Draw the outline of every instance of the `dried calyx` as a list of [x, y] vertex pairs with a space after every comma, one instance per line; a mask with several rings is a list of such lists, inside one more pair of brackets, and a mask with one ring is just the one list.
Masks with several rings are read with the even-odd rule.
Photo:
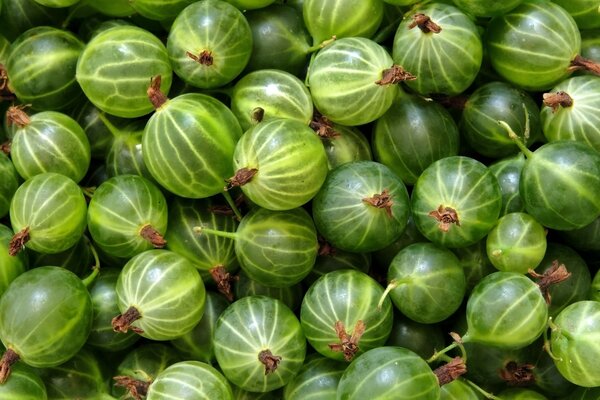
[[362, 201], [372, 206], [377, 208], [384, 209], [388, 217], [392, 218], [392, 210], [393, 202], [391, 194], [389, 193], [389, 189], [385, 189], [379, 194], [375, 194], [369, 198], [363, 198]]
[[537, 279], [537, 283], [548, 305], [551, 303], [551, 299], [550, 290], [551, 286], [561, 282], [569, 278], [571, 275], [564, 264], [559, 264], [558, 260], [553, 260], [551, 267], [546, 270], [542, 275], [531, 269], [528, 270], [529, 275], [536, 279]]
[[231, 286], [233, 281], [239, 280], [239, 276], [235, 276], [230, 274], [223, 265], [219, 265], [208, 270], [211, 275], [217, 286], [218, 291], [222, 294], [231, 302], [234, 300], [234, 297]]
[[448, 232], [452, 224], [455, 224], [456, 226], [460, 226], [460, 222], [456, 210], [450, 207], [446, 207], [442, 205], [440, 205], [437, 210], [430, 211], [428, 215], [429, 216], [436, 219], [439, 223], [439, 229], [443, 232]]
[[362, 320], [358, 320], [351, 336], [347, 333], [343, 322], [338, 320], [335, 324], [335, 330], [337, 335], [340, 340], [340, 343], [329, 344], [330, 349], [335, 352], [343, 352], [344, 359], [349, 362], [353, 359], [355, 355], [359, 350], [358, 344], [365, 331], [366, 327]]
[[212, 65], [214, 60], [212, 54], [212, 52], [207, 50], [203, 50], [197, 55], [194, 54], [188, 51], [186, 54], [188, 57], [202, 65], [208, 66]]
[[399, 83], [405, 81], [410, 81], [418, 79], [416, 76], [407, 71], [402, 67], [398, 65], [394, 65], [390, 68], [386, 69], [382, 72], [382, 78], [374, 83], [378, 85], [390, 85]]
[[258, 171], [258, 169], [254, 168], [248, 168], [244, 167], [239, 169], [233, 177], [226, 180], [227, 184], [224, 190], [229, 190], [235, 187], [243, 186], [251, 180]]
[[571, 61], [568, 71], [572, 72], [584, 70], [600, 76], [600, 64], [590, 59], [585, 58], [578, 55]]
[[273, 355], [269, 349], [267, 349], [260, 352], [258, 356], [259, 361], [265, 366], [265, 375], [275, 372], [278, 366], [282, 359], [283, 358], [279, 356]]
[[147, 394], [151, 381], [144, 381], [129, 377], [130, 376], [116, 376], [112, 378], [115, 382], [115, 386], [122, 387], [126, 389], [130, 396], [132, 398], [136, 400], [142, 400]]
[[166, 246], [167, 242], [161, 234], [154, 228], [149, 224], [145, 224], [140, 230], [140, 236], [146, 240], [151, 243], [154, 248], [163, 248]]
[[573, 100], [566, 92], [562, 91], [558, 91], [551, 93], [543, 93], [543, 101], [544, 105], [552, 108], [552, 112], [554, 113], [558, 111], [559, 107], [563, 107], [564, 108], [573, 106]]
[[8, 125], [15, 125], [20, 128], [22, 128], [30, 124], [30, 118], [28, 114], [24, 110], [30, 105], [18, 105], [16, 106], [10, 106], [6, 112], [6, 116]]
[[437, 368], [433, 371], [437, 378], [440, 386], [450, 383], [466, 373], [467, 369], [466, 365], [464, 361], [461, 357], [455, 357], [447, 363]]
[[130, 325], [141, 317], [141, 313], [134, 307], [132, 306], [127, 309], [125, 313], [119, 315], [113, 318], [111, 322], [113, 329], [116, 332], [127, 333], [130, 329], [134, 332], [139, 334], [144, 333], [142, 329]]
[[8, 252], [10, 256], [15, 256], [24, 248], [26, 244], [30, 239], [30, 234], [29, 227], [25, 227], [20, 231], [13, 236], [9, 243], [9, 247]]
[[154, 108], [157, 109], [159, 108], [168, 101], [168, 97], [163, 93], [161, 92], [160, 88], [162, 80], [161, 75], [154, 76], [156, 77], [151, 78], [151, 82], [149, 87], [147, 90], [147, 95]]
[[314, 110], [313, 117], [311, 121], [309, 126], [316, 132], [318, 136], [324, 139], [334, 139], [340, 136], [340, 133], [335, 130], [331, 121], [326, 117], [316, 110]]
[[535, 376], [533, 372], [535, 365], [527, 363], [519, 364], [514, 361], [509, 361], [504, 368], [500, 370], [500, 376], [508, 385], [513, 386], [526, 386], [534, 382], [535, 382]]
[[11, 366], [17, 362], [20, 358], [16, 352], [9, 347], [5, 352], [0, 360], [0, 384], [4, 384], [9, 377], [11, 372]]
[[417, 27], [424, 33], [441, 33], [442, 28], [430, 19], [430, 17], [422, 13], [418, 13], [412, 16], [413, 21], [411, 23], [408, 27], [410, 29]]

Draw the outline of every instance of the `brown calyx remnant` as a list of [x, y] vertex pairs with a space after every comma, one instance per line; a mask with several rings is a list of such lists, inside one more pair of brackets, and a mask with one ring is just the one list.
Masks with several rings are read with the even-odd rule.
[[158, 75], [152, 78], [151, 77], [151, 82], [149, 87], [147, 90], [147, 95], [154, 108], [156, 109], [160, 108], [163, 104], [167, 102], [168, 98], [165, 94], [161, 92], [160, 88], [162, 80], [161, 76]]
[[455, 357], [446, 364], [441, 366], [437, 368], [433, 371], [437, 378], [440, 386], [450, 383], [466, 373], [467, 369], [466, 365], [464, 361], [461, 357]]
[[318, 136], [324, 139], [334, 139], [340, 136], [340, 133], [335, 130], [331, 121], [315, 109], [313, 115], [313, 117], [309, 125], [311, 129], [312, 129], [316, 132]]
[[430, 17], [422, 13], [418, 13], [412, 16], [413, 22], [407, 27], [410, 29], [417, 27], [424, 33], [441, 33], [442, 28], [430, 19]]
[[259, 170], [255, 168], [248, 168], [244, 167], [239, 169], [233, 177], [226, 180], [227, 184], [224, 190], [229, 190], [235, 187], [242, 186], [250, 181]]
[[376, 194], [369, 198], [363, 198], [362, 201], [377, 208], [385, 209], [386, 213], [387, 213], [388, 217], [392, 217], [392, 211], [393, 201], [388, 189], [386, 189], [380, 194]]
[[154, 248], [163, 248], [166, 246], [167, 242], [161, 234], [154, 228], [150, 224], [146, 224], [141, 228], [140, 232], [140, 236], [152, 244]]
[[416, 76], [407, 71], [402, 67], [398, 65], [393, 65], [390, 69], [385, 69], [382, 73], [382, 78], [374, 83], [381, 86], [386, 85], [396, 84], [405, 81], [410, 81], [418, 79]]
[[9, 140], [1, 144], [0, 145], [0, 152], [3, 152], [4, 154], [9, 155], [11, 150], [11, 141]]
[[212, 52], [207, 50], [203, 50], [200, 54], [196, 56], [196, 55], [190, 52], [186, 52], [186, 55], [193, 60], [201, 64], [201, 65], [210, 66], [214, 63], [213, 62]]
[[115, 382], [115, 386], [122, 387], [126, 389], [131, 397], [136, 400], [142, 400], [147, 394], [149, 386], [152, 382], [148, 382], [140, 380], [127, 376], [116, 376], [112, 378]]
[[[230, 216], [234, 216], [235, 214], [231, 207], [228, 205], [220, 204], [218, 205], [213, 205], [208, 207], [208, 211], [213, 214], [220, 215]], [[234, 200], [234, 204], [239, 208], [244, 204], [245, 199], [243, 194], [239, 194]]]
[[282, 357], [273, 355], [269, 349], [261, 351], [258, 355], [258, 359], [265, 367], [265, 375], [272, 373], [277, 369], [279, 363], [282, 359]]
[[571, 61], [568, 71], [571, 72], [583, 70], [590, 72], [596, 75], [600, 75], [600, 64], [590, 59], [587, 59], [578, 55]]
[[221, 293], [231, 302], [235, 299], [231, 290], [231, 285], [233, 281], [239, 280], [239, 276], [235, 276], [230, 274], [223, 265], [219, 265], [210, 269], [209, 272], [211, 276], [217, 285], [217, 290]]
[[366, 327], [362, 320], [358, 320], [354, 328], [354, 331], [351, 336], [347, 333], [343, 322], [338, 320], [335, 324], [335, 329], [336, 333], [339, 338], [341, 343], [328, 344], [330, 349], [335, 352], [343, 352], [345, 361], [350, 362], [359, 350], [358, 343], [365, 331]]
[[0, 101], [5, 100], [11, 101], [17, 97], [12, 92], [9, 87], [9, 83], [8, 74], [4, 65], [0, 63]]
[[573, 100], [566, 92], [562, 91], [558, 91], [553, 93], [543, 93], [543, 104], [547, 106], [552, 108], [552, 112], [554, 113], [559, 110], [559, 106], [564, 108], [573, 106]]
[[331, 256], [335, 255], [336, 251], [336, 249], [328, 242], [321, 236], [319, 236], [318, 239], [319, 248], [318, 253], [319, 256]]
[[17, 362], [20, 358], [18, 354], [11, 349], [9, 347], [5, 352], [0, 360], [0, 384], [4, 384], [9, 377], [11, 372], [11, 366]]
[[25, 227], [20, 231], [13, 236], [9, 243], [9, 247], [8, 251], [10, 256], [14, 256], [18, 254], [24, 247], [26, 243], [30, 240], [30, 232], [29, 227]]
[[20, 129], [26, 126], [30, 123], [30, 119], [28, 114], [23, 110], [30, 105], [18, 105], [16, 106], [10, 106], [6, 113], [7, 121], [8, 125], [17, 125]]
[[535, 366], [529, 363], [519, 364], [514, 361], [509, 361], [505, 366], [499, 373], [502, 380], [504, 380], [508, 385], [517, 387], [526, 386], [535, 382], [535, 377], [533, 373]]
[[119, 315], [113, 318], [111, 322], [113, 329], [116, 332], [127, 333], [129, 329], [138, 334], [144, 333], [142, 329], [130, 325], [141, 317], [141, 315], [135, 307], [132, 306], [127, 309], [125, 313]]
[[453, 208], [440, 205], [437, 210], [429, 212], [428, 216], [432, 217], [439, 221], [439, 229], [443, 232], [448, 232], [452, 223], [456, 225], [460, 227], [460, 221], [459, 221], [457, 212]]
[[551, 300], [551, 296], [549, 291], [551, 286], [555, 284], [559, 283], [569, 278], [571, 275], [564, 264], [559, 264], [557, 259], [552, 262], [551, 267], [546, 270], [542, 275], [531, 269], [528, 270], [529, 275], [536, 279], [537, 279], [537, 283], [547, 303], [550, 304]]
[[430, 97], [431, 99], [445, 107], [458, 110], [464, 110], [468, 101], [468, 96], [464, 95], [450, 96], [442, 94], [431, 94]]
[[259, 123], [264, 119], [265, 111], [262, 107], [255, 107], [251, 112], [250, 117], [251, 121], [255, 124]]

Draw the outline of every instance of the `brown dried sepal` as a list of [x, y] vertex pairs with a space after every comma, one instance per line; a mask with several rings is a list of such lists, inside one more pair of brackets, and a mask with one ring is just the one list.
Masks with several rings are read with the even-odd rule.
[[8, 74], [6, 69], [4, 65], [0, 63], [0, 100], [8, 100], [10, 101], [16, 99], [16, 97], [10, 89], [9, 84]]
[[316, 132], [318, 136], [324, 139], [334, 139], [340, 136], [340, 133], [335, 130], [331, 121], [316, 110], [315, 110], [313, 114], [313, 118], [310, 123], [309, 126]]
[[166, 246], [167, 242], [161, 234], [154, 228], [150, 224], [146, 224], [141, 228], [140, 232], [140, 236], [146, 240], [151, 243], [154, 248], [163, 248]]
[[340, 340], [340, 343], [329, 344], [330, 349], [335, 352], [343, 352], [345, 360], [349, 362], [353, 359], [355, 355], [359, 350], [358, 343], [365, 331], [366, 327], [362, 320], [358, 320], [354, 328], [354, 332], [350, 335], [346, 332], [345, 327], [343, 322], [338, 320], [335, 324], [335, 330], [337, 335]]
[[19, 105], [15, 106], [10, 106], [6, 112], [6, 116], [8, 125], [15, 125], [21, 128], [25, 127], [25, 126], [29, 125], [30, 121], [29, 115], [24, 111], [30, 105]]
[[231, 286], [232, 282], [239, 280], [239, 276], [231, 275], [226, 269], [223, 265], [219, 265], [210, 269], [209, 272], [211, 275], [217, 286], [218, 291], [226, 297], [228, 301], [232, 302], [234, 299]]
[[385, 189], [382, 193], [376, 194], [369, 198], [363, 198], [362, 201], [368, 204], [377, 208], [384, 209], [388, 217], [392, 218], [392, 211], [393, 201], [388, 189]]
[[252, 110], [250, 117], [251, 121], [255, 124], [260, 123], [264, 119], [265, 111], [262, 107], [257, 107]]
[[154, 108], [157, 109], [161, 107], [165, 103], [168, 101], [168, 97], [163, 93], [162, 93], [160, 88], [162, 80], [161, 75], [154, 76], [156, 77], [151, 78], [151, 82], [149, 87], [147, 90], [147, 95]]
[[9, 377], [11, 372], [11, 366], [17, 362], [20, 358], [18, 354], [11, 349], [9, 347], [5, 352], [0, 360], [0, 384], [4, 384]]
[[431, 99], [445, 107], [458, 110], [464, 110], [467, 104], [469, 98], [465, 95], [450, 96], [442, 94], [430, 94]]
[[437, 368], [433, 371], [437, 378], [440, 386], [450, 383], [466, 373], [467, 371], [467, 367], [464, 361], [461, 357], [455, 357], [446, 364], [441, 366]]
[[7, 141], [1, 144], [0, 145], [0, 151], [5, 154], [8, 155], [10, 154], [11, 148], [11, 142], [12, 141], [8, 140]]
[[566, 92], [562, 91], [559, 91], [551, 93], [543, 93], [543, 101], [544, 105], [552, 108], [552, 112], [554, 113], [559, 110], [559, 106], [564, 108], [573, 106], [573, 100]]
[[430, 17], [422, 13], [418, 13], [412, 16], [413, 22], [407, 27], [410, 29], [417, 27], [424, 33], [441, 33], [442, 28], [430, 19]]
[[265, 375], [275, 372], [279, 364], [283, 357], [273, 355], [269, 349], [260, 352], [258, 356], [259, 361], [265, 366]]
[[328, 242], [321, 236], [319, 236], [318, 239], [319, 248], [318, 253], [319, 256], [331, 256], [335, 255], [336, 251], [336, 249]]
[[587, 59], [578, 55], [571, 61], [568, 71], [571, 72], [583, 70], [587, 71], [600, 76], [600, 64], [590, 59]]
[[569, 278], [571, 275], [564, 264], [559, 264], [557, 259], [552, 262], [551, 267], [546, 270], [542, 275], [531, 269], [528, 270], [529, 275], [536, 279], [537, 279], [537, 283], [548, 305], [551, 303], [551, 296], [549, 291], [551, 286], [561, 282]]
[[134, 332], [138, 334], [142, 334], [143, 330], [137, 327], [131, 326], [132, 323], [141, 318], [141, 314], [139, 312], [135, 307], [132, 306], [127, 309], [125, 313], [119, 315], [113, 318], [111, 322], [114, 332], [127, 333], [130, 329]]
[[250, 181], [259, 170], [255, 168], [248, 168], [244, 167], [239, 169], [233, 177], [226, 180], [227, 184], [224, 190], [229, 190], [235, 187], [239, 187], [244, 185]]
[[121, 387], [125, 388], [131, 397], [136, 400], [141, 400], [147, 395], [148, 389], [151, 383], [133, 378], [128, 376], [116, 376], [112, 378], [115, 382], [115, 386]]
[[443, 232], [448, 232], [452, 224], [455, 224], [456, 226], [460, 226], [460, 223], [457, 212], [453, 208], [440, 205], [437, 210], [430, 211], [428, 215], [429, 216], [436, 219], [439, 223], [439, 229]]
[[519, 364], [514, 361], [509, 361], [505, 366], [499, 373], [502, 380], [506, 382], [509, 385], [518, 387], [527, 386], [535, 382], [535, 377], [533, 373], [535, 366], [529, 363]]
[[203, 51], [198, 54], [200, 55], [196, 55], [188, 51], [186, 54], [188, 57], [202, 65], [208, 66], [212, 65], [214, 60], [212, 56], [212, 52], [207, 50], [203, 50]]
[[10, 256], [15, 256], [24, 248], [26, 244], [30, 239], [30, 232], [29, 227], [25, 227], [20, 231], [13, 236], [9, 243], [9, 247], [8, 251]]
[[405, 81], [410, 81], [418, 79], [416, 76], [407, 71], [402, 67], [398, 65], [393, 65], [390, 69], [385, 69], [382, 73], [382, 78], [374, 83], [378, 85], [390, 85], [399, 83]]
[[[217, 215], [234, 216], [235, 214], [231, 207], [228, 205], [222, 204], [217, 205], [213, 205], [208, 207], [208, 211], [213, 214]], [[237, 207], [241, 207], [244, 203], [245, 199], [242, 193], [235, 198], [234, 202]]]

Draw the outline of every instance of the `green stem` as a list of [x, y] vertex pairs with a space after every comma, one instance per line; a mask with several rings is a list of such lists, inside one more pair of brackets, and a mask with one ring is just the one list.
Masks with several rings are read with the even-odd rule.
[[107, 118], [104, 112], [98, 112], [98, 117], [114, 137], [120, 136], [121, 135], [121, 131]]
[[449, 351], [459, 346], [457, 342], [453, 342], [453, 343], [449, 345], [443, 349], [439, 351], [436, 351], [430, 358], [426, 360], [428, 362], [426, 363], [431, 363], [435, 361], [439, 358], [446, 354]]
[[100, 262], [98, 254], [90, 239], [87, 238], [87, 236], [84, 236], [86, 243], [89, 247], [94, 259], [94, 264], [92, 267], [92, 272], [85, 278], [82, 281], [85, 286], [88, 287], [92, 284], [99, 273], [100, 269]]
[[493, 394], [486, 391], [473, 382], [465, 378], [459, 378], [461, 379], [472, 387], [484, 396], [485, 398], [493, 400], [502, 400], [501, 398], [494, 395]]
[[398, 280], [392, 279], [389, 283], [386, 288], [384, 292], [381, 296], [377, 306], [378, 311], [379, 309], [380, 311], [387, 296], [391, 291], [399, 286], [401, 282]]
[[212, 234], [217, 236], [231, 239], [235, 240], [237, 237], [237, 233], [233, 232], [226, 232], [200, 226], [195, 226], [197, 227], [193, 227], [193, 232], [197, 234]]
[[393, 20], [391, 23], [381, 29], [379, 29], [375, 36], [371, 39], [376, 43], [380, 44], [387, 40], [391, 33], [395, 31], [400, 23], [405, 17], [401, 15]]
[[515, 143], [524, 155], [528, 158], [529, 158], [533, 157], [534, 153], [526, 147], [522, 140], [519, 137], [505, 121], [498, 121], [498, 125], [499, 124], [507, 131], [508, 135]]
[[307, 54], [316, 52], [317, 51], [323, 48], [332, 43], [337, 39], [335, 35], [330, 38], [323, 41], [308, 48], [307, 48], [306, 52]]
[[68, 26], [75, 15], [83, 6], [87, 5], [88, 1], [86, 0], [82, 0], [74, 6], [72, 8], [66, 18], [63, 22], [61, 26], [62, 29], [67, 29]]
[[235, 203], [235, 202], [228, 191], [226, 190], [222, 192], [222, 193], [225, 199], [229, 206], [233, 211], [238, 221], [240, 221], [243, 217], [239, 209]]

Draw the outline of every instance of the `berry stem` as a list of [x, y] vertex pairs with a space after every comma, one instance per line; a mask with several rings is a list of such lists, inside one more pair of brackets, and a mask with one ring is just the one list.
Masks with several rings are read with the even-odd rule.
[[212, 234], [217, 236], [231, 239], [235, 240], [237, 237], [237, 233], [233, 232], [227, 232], [213, 229], [200, 226], [197, 226], [192, 228], [194, 233], [197, 234]]
[[236, 203], [233, 199], [229, 191], [226, 190], [222, 192], [222, 193], [227, 203], [235, 215], [237, 220], [240, 221], [243, 217]]

